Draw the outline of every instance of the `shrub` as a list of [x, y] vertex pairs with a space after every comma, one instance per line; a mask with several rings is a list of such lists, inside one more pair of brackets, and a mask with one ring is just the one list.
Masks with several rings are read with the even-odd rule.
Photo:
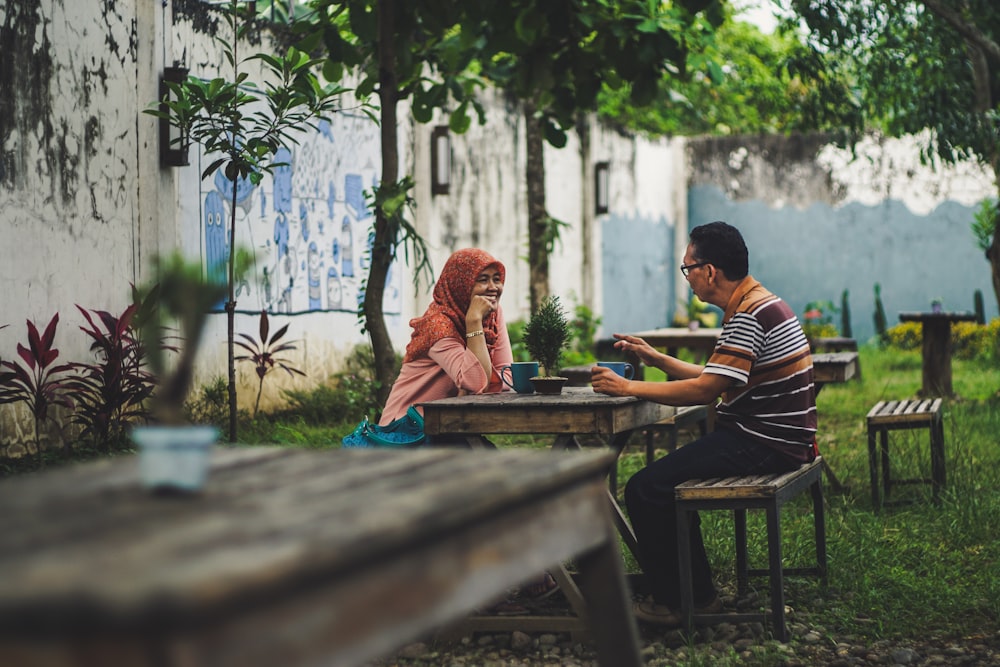
[[117, 318], [109, 312], [97, 310], [89, 311], [77, 305], [88, 326], [80, 326], [81, 330], [91, 338], [91, 349], [97, 360], [91, 363], [75, 362], [70, 365], [77, 375], [66, 382], [76, 402], [72, 422], [81, 427], [80, 438], [91, 441], [97, 449], [105, 451], [120, 447], [126, 437], [125, 431], [130, 423], [148, 421], [149, 413], [144, 404], [155, 388], [155, 378], [146, 368], [145, 352], [133, 324], [133, 318], [143, 304], [129, 305]]

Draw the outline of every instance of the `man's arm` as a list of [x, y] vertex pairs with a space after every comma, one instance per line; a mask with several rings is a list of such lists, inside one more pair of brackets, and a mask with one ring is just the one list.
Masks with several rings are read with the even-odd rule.
[[634, 355], [646, 366], [656, 368], [662, 371], [672, 378], [681, 379], [689, 379], [699, 376], [704, 369], [701, 365], [690, 363], [662, 353], [651, 346], [643, 338], [617, 333], [613, 335], [617, 340], [613, 346], [620, 350]]
[[664, 404], [681, 406], [688, 405], [701, 405], [715, 402], [721, 394], [733, 384], [734, 380], [727, 376], [704, 372], [694, 378], [657, 382], [627, 380], [607, 368], [594, 367], [591, 378], [594, 391], [614, 396], [632, 396]]

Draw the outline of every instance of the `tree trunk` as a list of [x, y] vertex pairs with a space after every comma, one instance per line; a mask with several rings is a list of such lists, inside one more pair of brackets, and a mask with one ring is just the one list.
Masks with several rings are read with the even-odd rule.
[[[383, 311], [383, 295], [395, 238], [390, 238], [389, 224], [381, 207], [375, 207], [375, 236], [371, 254], [371, 264], [365, 291], [364, 307], [365, 325], [373, 348], [378, 401], [381, 406], [385, 404], [394, 381], [395, 355], [385, 322]], [[379, 0], [377, 7], [379, 38], [378, 53], [380, 73], [379, 82], [382, 168], [380, 186], [394, 184], [398, 178], [396, 66], [393, 35], [394, 27], [395, 0]]]
[[532, 101], [526, 101], [524, 110], [526, 125], [526, 179], [527, 183], [529, 282], [531, 313], [536, 312], [542, 302], [549, 294], [548, 280], [549, 262], [547, 239], [549, 232], [549, 224], [545, 198], [544, 138], [541, 120], [535, 116], [536, 107]]
[[236, 307], [235, 294], [235, 241], [237, 186], [237, 177], [231, 180], [232, 194], [230, 213], [230, 233], [227, 282], [228, 282], [228, 297], [225, 307], [227, 319], [227, 348], [228, 398], [229, 425], [228, 442], [235, 443], [237, 439], [237, 394], [235, 368], [235, 311]]

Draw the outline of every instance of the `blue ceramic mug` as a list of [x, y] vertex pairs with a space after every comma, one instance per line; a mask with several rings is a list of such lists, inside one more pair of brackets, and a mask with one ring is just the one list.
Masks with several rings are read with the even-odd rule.
[[[500, 376], [502, 381], [508, 386], [516, 392], [520, 394], [527, 394], [534, 393], [534, 388], [529, 379], [539, 375], [539, 366], [538, 362], [515, 362], [504, 366], [500, 370]], [[507, 379], [508, 372], [511, 379]]]
[[630, 363], [622, 362], [597, 362], [597, 366], [608, 368], [617, 374], [630, 380], [634, 375], [634, 368]]

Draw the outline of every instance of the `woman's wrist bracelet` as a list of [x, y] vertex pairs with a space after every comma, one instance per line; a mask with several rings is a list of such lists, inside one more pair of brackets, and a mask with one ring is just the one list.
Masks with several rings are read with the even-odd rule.
[[466, 338], [469, 339], [473, 338], [477, 336], [484, 335], [484, 332], [481, 328], [480, 330], [474, 331], [466, 334]]

